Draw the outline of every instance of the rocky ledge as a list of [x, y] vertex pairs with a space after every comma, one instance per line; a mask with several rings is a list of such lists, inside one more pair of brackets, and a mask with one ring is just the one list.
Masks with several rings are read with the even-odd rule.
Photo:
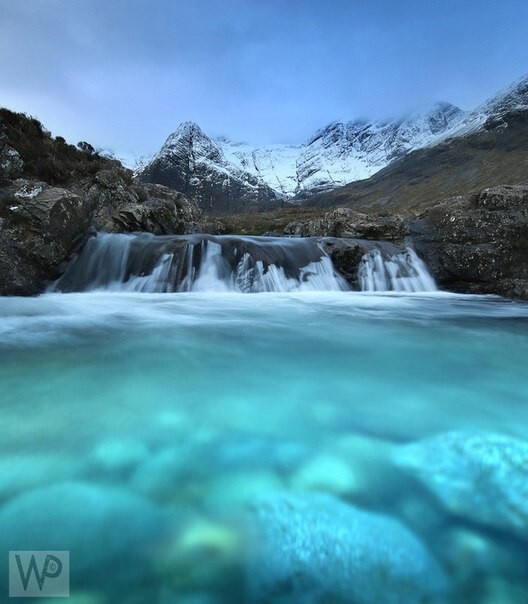
[[[528, 185], [504, 186], [485, 189], [476, 194], [447, 199], [418, 214], [383, 216], [361, 213], [348, 208], [339, 208], [327, 213], [323, 218], [301, 222], [293, 222], [286, 227], [284, 234], [298, 236], [322, 236], [384, 240], [412, 246], [423, 259], [441, 288], [455, 292], [485, 294], [497, 294], [512, 298], [528, 299], [528, 190]], [[338, 269], [343, 263], [343, 251], [336, 247], [334, 260]]]
[[93, 176], [66, 187], [52, 186], [42, 181], [21, 178], [0, 180], [0, 295], [34, 295], [42, 292], [48, 282], [57, 278], [66, 260], [83, 244], [86, 237], [93, 229], [111, 232], [148, 231], [157, 234], [175, 233], [182, 234], [196, 231], [201, 212], [194, 202], [182, 194], [160, 185], [143, 184], [133, 179], [130, 173], [121, 169], [112, 169], [99, 171]]

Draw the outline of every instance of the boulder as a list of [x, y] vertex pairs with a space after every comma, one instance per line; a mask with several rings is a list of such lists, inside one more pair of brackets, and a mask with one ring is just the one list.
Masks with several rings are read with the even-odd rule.
[[409, 221], [410, 238], [419, 256], [423, 258], [441, 288], [456, 292], [484, 294], [499, 294], [507, 297], [528, 299], [528, 201], [528, 186], [517, 185], [488, 188], [475, 195], [452, 198], [437, 204], [420, 217]]
[[96, 174], [95, 178], [79, 183], [76, 188], [81, 196], [94, 208], [92, 225], [96, 230], [110, 232], [132, 232], [143, 231], [155, 234], [184, 234], [196, 231], [201, 212], [195, 203], [183, 194], [161, 185], [143, 184], [131, 177], [129, 171], [117, 170], [103, 170]]
[[158, 235], [169, 234], [186, 234], [198, 230], [198, 223], [201, 213], [197, 206], [183, 194], [160, 185], [147, 184], [143, 186], [148, 196], [144, 202], [126, 203], [117, 208], [111, 217], [112, 223], [112, 232], [125, 232], [144, 231]]
[[398, 215], [383, 216], [369, 215], [347, 208], [341, 207], [326, 213], [323, 218], [309, 220], [304, 223], [300, 222], [293, 222], [285, 227], [284, 234], [292, 236], [316, 236], [346, 238], [356, 238], [385, 241], [401, 241], [408, 233], [406, 225], [402, 216]]
[[[528, 185], [504, 185], [485, 189], [476, 194], [449, 198], [418, 213], [386, 215], [373, 213], [365, 214], [349, 208], [338, 208], [328, 213], [321, 219], [291, 222], [285, 229], [285, 234], [292, 236], [322, 236], [349, 239], [360, 238], [368, 240], [387, 241], [414, 248], [419, 257], [423, 259], [440, 288], [460, 293], [495, 294], [528, 300]], [[338, 270], [353, 286], [357, 286], [358, 250], [339, 242], [331, 252], [332, 259]]]
[[0, 187], [0, 294], [23, 295], [34, 295], [43, 291], [47, 282], [57, 276], [60, 266], [73, 252], [90, 227], [92, 207], [78, 195], [69, 190], [50, 186], [43, 182], [20, 179], [13, 181], [4, 181]]
[[442, 503], [449, 511], [470, 521], [509, 531], [521, 537], [528, 538], [528, 442], [505, 435], [488, 433], [469, 433], [461, 431], [445, 433], [400, 447], [395, 454], [395, 462], [421, 481]]
[[142, 185], [130, 177], [126, 171], [117, 169], [102, 171], [70, 188], [52, 187], [44, 182], [25, 179], [0, 181], [0, 295], [35, 295], [44, 291], [48, 283], [58, 277], [65, 263], [80, 247], [92, 229], [117, 232], [147, 231], [156, 234], [182, 234], [196, 231], [201, 213], [195, 203], [183, 195], [159, 185]]
[[[63, 482], [42, 488], [28, 491], [12, 499], [0, 509], [0, 544], [2, 551], [19, 550], [31, 550], [70, 551], [72, 589], [85, 586], [101, 589], [106, 585], [114, 587], [119, 584], [139, 583], [146, 579], [152, 571], [152, 547], [161, 544], [168, 534], [168, 525], [165, 513], [149, 501], [124, 490], [80, 482]], [[0, 576], [7, 578], [7, 569]], [[6, 555], [1, 564], [8, 562]]]
[[371, 513], [346, 504], [331, 496], [319, 494], [298, 495], [276, 493], [256, 499], [252, 504], [250, 520], [253, 525], [254, 546], [250, 550], [247, 572], [249, 597], [251, 602], [312, 603], [325, 602], [367, 604], [438, 602], [446, 587], [444, 574], [421, 541], [398, 521], [387, 516]]
[[7, 136], [0, 134], [0, 178], [17, 178], [22, 175], [24, 165], [23, 161], [18, 152], [7, 143]]

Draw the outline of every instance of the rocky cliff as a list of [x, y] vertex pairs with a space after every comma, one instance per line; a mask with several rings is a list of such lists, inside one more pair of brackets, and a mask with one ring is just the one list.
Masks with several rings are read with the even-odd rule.
[[83, 151], [65, 143], [60, 137], [53, 139], [38, 121], [23, 115], [0, 110], [0, 295], [32, 295], [42, 292], [48, 282], [58, 277], [62, 264], [80, 247], [92, 229], [114, 232], [148, 231], [156, 234], [193, 232], [196, 228], [201, 213], [195, 203], [184, 195], [159, 185], [143, 184], [133, 177], [131, 172], [122, 168], [119, 163], [98, 156], [89, 150]]

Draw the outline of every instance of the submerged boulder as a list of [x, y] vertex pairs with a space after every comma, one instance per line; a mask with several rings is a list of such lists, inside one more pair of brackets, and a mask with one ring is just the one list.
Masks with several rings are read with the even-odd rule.
[[325, 602], [367, 604], [430, 602], [441, 601], [441, 596], [446, 588], [446, 581], [442, 571], [420, 540], [397, 520], [350, 506], [331, 496], [319, 494], [296, 495], [284, 493], [257, 498], [251, 505], [251, 520], [254, 542], [250, 552], [247, 572], [249, 596], [252, 602], [311, 603]]
[[[12, 499], [0, 509], [0, 547], [3, 552], [11, 550], [31, 550], [70, 551], [72, 586], [89, 585], [100, 588], [105, 584], [127, 583], [144, 580], [152, 570], [149, 563], [152, 548], [167, 536], [167, 519], [164, 512], [148, 500], [121, 489], [105, 487], [82, 482], [64, 482], [26, 492]], [[7, 569], [1, 576], [7, 577]]]
[[485, 433], [469, 433], [461, 431], [441, 434], [421, 441], [400, 447], [395, 454], [396, 463], [414, 475], [454, 514], [500, 529], [505, 529], [521, 537], [528, 538], [528, 442], [505, 435]]

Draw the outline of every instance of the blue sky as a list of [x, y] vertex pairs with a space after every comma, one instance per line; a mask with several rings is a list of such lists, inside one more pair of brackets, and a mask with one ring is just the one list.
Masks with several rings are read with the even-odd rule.
[[528, 71], [528, 1], [517, 0], [291, 0], [0, 0], [0, 105], [37, 116], [55, 134], [64, 135], [71, 143], [83, 140], [127, 154], [148, 154], [157, 150], [169, 133], [185, 120], [197, 121], [207, 133], [255, 143], [300, 142], [332, 120], [397, 116], [444, 99], [469, 110]]

